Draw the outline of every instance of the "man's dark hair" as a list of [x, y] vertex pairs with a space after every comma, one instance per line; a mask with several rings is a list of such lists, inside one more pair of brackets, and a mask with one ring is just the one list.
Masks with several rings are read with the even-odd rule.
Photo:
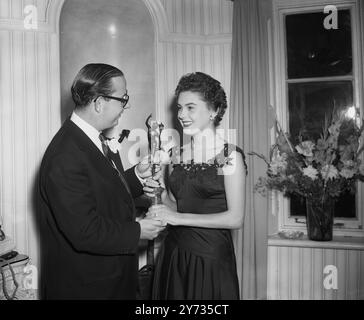
[[117, 77], [123, 77], [124, 75], [122, 71], [115, 67], [107, 64], [87, 64], [80, 70], [75, 78], [71, 88], [72, 97], [75, 104], [76, 108], [81, 108], [87, 106], [91, 101], [95, 99], [99, 96], [106, 95], [112, 95], [113, 91], [112, 78]]
[[175, 95], [178, 99], [180, 93], [188, 91], [200, 93], [201, 97], [206, 101], [209, 106], [213, 110], [217, 112], [217, 114], [214, 121], [214, 125], [217, 126], [222, 119], [224, 114], [227, 107], [227, 101], [225, 92], [221, 85], [219, 81], [204, 73], [200, 72], [185, 74], [180, 80], [175, 91]]

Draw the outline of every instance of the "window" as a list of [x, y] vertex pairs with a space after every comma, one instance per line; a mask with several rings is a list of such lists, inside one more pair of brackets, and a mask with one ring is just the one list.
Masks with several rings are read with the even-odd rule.
[[[317, 1], [307, 0], [301, 1], [275, 0], [275, 51], [274, 49], [276, 76], [276, 101], [278, 117], [284, 128], [297, 143], [300, 135], [305, 139], [318, 139], [326, 116], [334, 110], [345, 111], [357, 109], [363, 114], [361, 87], [362, 81], [362, 71], [360, 39], [359, 3], [354, 1], [335, 1], [337, 12], [337, 28], [327, 29], [324, 24], [325, 18], [333, 12], [324, 13], [324, 6], [333, 4], [326, 1]], [[356, 194], [343, 194], [335, 207], [335, 221], [334, 234], [339, 235], [355, 235], [362, 234], [364, 191], [363, 185], [358, 184]], [[305, 230], [305, 218], [306, 210], [304, 198], [298, 197], [291, 197], [289, 201], [279, 194], [276, 199], [279, 205], [279, 229], [289, 229], [296, 228]]]

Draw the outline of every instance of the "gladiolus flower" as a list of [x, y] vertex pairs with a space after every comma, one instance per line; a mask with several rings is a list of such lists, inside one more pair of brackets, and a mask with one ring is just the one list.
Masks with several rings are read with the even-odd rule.
[[303, 175], [304, 175], [312, 179], [312, 180], [316, 180], [318, 177], [318, 173], [317, 169], [316, 169], [310, 165], [310, 166], [307, 167], [303, 169]]
[[321, 174], [325, 181], [326, 180], [333, 179], [337, 178], [338, 174], [338, 170], [332, 165], [325, 165], [321, 170]]
[[305, 141], [300, 144], [301, 145], [296, 146], [296, 148], [297, 152], [305, 156], [306, 157], [311, 157], [313, 156], [313, 152], [312, 152], [315, 145], [312, 141]]

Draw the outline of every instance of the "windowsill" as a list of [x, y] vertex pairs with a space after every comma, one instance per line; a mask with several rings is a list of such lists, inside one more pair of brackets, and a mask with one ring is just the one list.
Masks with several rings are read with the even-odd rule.
[[298, 247], [311, 248], [319, 248], [336, 249], [359, 250], [364, 250], [364, 237], [354, 237], [334, 236], [332, 241], [313, 241], [308, 239], [306, 234], [300, 239], [284, 239], [280, 237], [276, 234], [269, 236], [268, 237], [268, 246]]

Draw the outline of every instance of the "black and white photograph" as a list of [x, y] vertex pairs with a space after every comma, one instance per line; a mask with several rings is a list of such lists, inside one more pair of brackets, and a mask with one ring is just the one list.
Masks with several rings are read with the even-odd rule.
[[133, 301], [128, 310], [139, 319], [197, 316], [229, 317], [237, 301], [364, 300], [364, 0], [0, 0], [0, 300], [4, 300], [39, 301]]

